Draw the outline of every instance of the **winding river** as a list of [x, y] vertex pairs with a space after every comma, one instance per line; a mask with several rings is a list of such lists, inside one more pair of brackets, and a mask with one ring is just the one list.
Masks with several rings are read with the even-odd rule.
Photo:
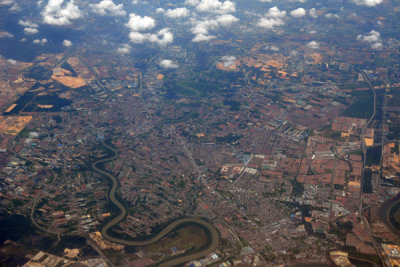
[[127, 213], [125, 206], [116, 198], [116, 192], [118, 185], [116, 177], [109, 172], [100, 167], [101, 164], [114, 160], [117, 156], [117, 152], [103, 140], [102, 144], [106, 149], [112, 152], [112, 156], [98, 160], [92, 163], [93, 170], [108, 178], [113, 183], [108, 193], [109, 200], [120, 210], [119, 215], [114, 218], [103, 226], [101, 233], [104, 238], [112, 242], [130, 246], [146, 246], [158, 241], [180, 226], [187, 224], [197, 225], [204, 229], [208, 232], [208, 242], [207, 246], [199, 250], [189, 254], [184, 254], [180, 256], [172, 258], [159, 264], [160, 267], [171, 266], [176, 266], [205, 256], [214, 251], [219, 246], [219, 235], [217, 230], [210, 223], [198, 218], [185, 218], [176, 220], [164, 227], [162, 230], [152, 237], [146, 240], [140, 241], [123, 239], [116, 237], [109, 233], [109, 230], [114, 226], [121, 222], [125, 217]]
[[386, 223], [394, 233], [400, 236], [400, 222], [396, 220], [395, 216], [396, 214], [400, 209], [400, 194], [398, 194], [398, 195], [386, 201], [382, 206], [380, 210], [380, 213], [381, 217]]

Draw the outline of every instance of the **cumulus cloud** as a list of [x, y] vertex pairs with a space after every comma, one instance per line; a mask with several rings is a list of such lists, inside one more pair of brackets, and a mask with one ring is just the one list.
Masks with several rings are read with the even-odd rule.
[[0, 0], [0, 5], [10, 5], [14, 4], [14, 0]]
[[178, 64], [177, 63], [173, 61], [168, 59], [163, 59], [165, 60], [161, 60], [159, 63], [159, 65], [163, 68], [178, 68]]
[[275, 6], [270, 8], [263, 18], [260, 18], [256, 26], [267, 29], [272, 29], [276, 26], [279, 26], [285, 24], [284, 18], [286, 15], [286, 11], [282, 11], [277, 7]]
[[363, 42], [369, 43], [371, 44], [371, 48], [375, 50], [378, 50], [382, 48], [382, 45], [381, 36], [379, 32], [374, 30], [371, 30], [368, 34], [364, 35], [358, 35], [356, 39]]
[[318, 42], [314, 41], [310, 41], [312, 42], [307, 43], [307, 47], [313, 49], [318, 49], [320, 47]]
[[260, 2], [272, 2], [272, 0], [257, 0]]
[[215, 38], [216, 38], [216, 37], [212, 35], [202, 34], [196, 34], [194, 38], [193, 37], [192, 42], [203, 42], [211, 40]]
[[210, 30], [215, 30], [220, 27], [226, 27], [240, 20], [234, 16], [230, 14], [224, 14], [218, 16], [214, 19], [209, 19], [201, 21], [193, 20], [192, 23], [194, 25], [191, 30], [191, 32], [196, 35], [195, 36], [192, 41], [195, 42], [199, 42], [208, 41], [215, 38], [215, 36], [209, 34]]
[[18, 23], [20, 25], [25, 27], [34, 28], [38, 28], [39, 26], [39, 25], [30, 21], [19, 20]]
[[74, 4], [74, 0], [70, 0], [70, 1], [64, 4], [64, 0], [49, 0], [47, 4], [44, 8], [42, 12], [43, 22], [47, 24], [54, 25], [67, 25], [71, 24], [73, 20], [81, 18], [83, 14], [77, 5]]
[[123, 9], [123, 4], [116, 4], [111, 0], [103, 0], [97, 4], [91, 4], [89, 5], [92, 9], [93, 12], [101, 15], [120, 16], [124, 16], [128, 13]]
[[266, 18], [262, 18], [258, 21], [257, 26], [259, 27], [267, 29], [272, 29], [276, 26], [279, 26], [284, 24], [285, 23], [282, 19]]
[[19, 5], [18, 4], [15, 0], [0, 0], [0, 6], [11, 6], [7, 9], [10, 11], [19, 11], [20, 9]]
[[35, 34], [39, 33], [39, 30], [35, 28], [31, 28], [27, 27], [25, 28], [24, 29], [24, 33], [27, 34]]
[[236, 57], [234, 56], [223, 56], [221, 59], [223, 62], [225, 68], [228, 68], [234, 65], [235, 65]]
[[144, 33], [133, 31], [129, 34], [129, 39], [130, 37], [131, 42], [139, 44], [143, 43], [147, 41], [149, 42], [156, 43], [162, 46], [172, 43], [174, 39], [173, 35], [168, 28], [163, 28], [165, 29], [162, 29], [156, 33]]
[[271, 8], [267, 11], [266, 17], [275, 18], [282, 18], [286, 16], [286, 11], [282, 10], [284, 11], [278, 10], [280, 9], [276, 6], [275, 6]]
[[6, 61], [12, 65], [16, 65], [17, 63], [17, 61], [13, 59], [9, 59]]
[[217, 17], [216, 20], [219, 24], [221, 26], [228, 26], [240, 20], [234, 16], [230, 14], [225, 14]]
[[317, 18], [318, 17], [318, 13], [316, 9], [315, 8], [311, 8], [309, 11], [309, 15], [313, 18]]
[[305, 9], [300, 7], [301, 8], [298, 8], [294, 10], [293, 9], [290, 13], [290, 15], [296, 18], [304, 17], [306, 14], [307, 13]]
[[35, 34], [39, 33], [39, 30], [37, 29], [39, 26], [39, 25], [30, 21], [19, 20], [18, 23], [20, 25], [25, 27], [24, 29], [24, 33], [27, 34]]
[[0, 31], [0, 38], [13, 38], [14, 36], [14, 35], [8, 32], [4, 31]]
[[161, 8], [157, 8], [156, 11], [157, 14], [164, 13], [165, 11], [165, 9]]
[[223, 2], [218, 0], [186, 0], [184, 4], [189, 5], [195, 6], [195, 9], [200, 12], [208, 12], [213, 13], [224, 14], [234, 12], [236, 11], [236, 7], [234, 2], [228, 0]]
[[180, 8], [172, 9], [170, 9], [165, 12], [165, 16], [171, 18], [181, 18], [189, 16], [190, 13], [188, 9], [184, 7]]
[[384, 1], [382, 0], [352, 0], [355, 4], [365, 6], [372, 7], [380, 4]]
[[337, 19], [341, 17], [337, 14], [329, 13], [328, 13], [324, 15], [326, 16], [325, 17], [329, 19]]
[[130, 18], [127, 24], [125, 25], [133, 31], [137, 32], [144, 31], [152, 29], [156, 26], [155, 20], [152, 18], [148, 16], [140, 16], [133, 13], [129, 14]]
[[41, 38], [43, 39], [37, 39], [33, 40], [33, 44], [39, 44], [43, 46], [44, 45], [49, 41], [45, 38]]
[[281, 49], [277, 46], [273, 45], [268, 45], [264, 47], [265, 50], [269, 50], [275, 52], [279, 51]]
[[63, 42], [63, 46], [67, 47], [71, 47], [72, 46], [72, 42], [69, 40], [64, 40]]
[[123, 44], [121, 48], [120, 46], [117, 50], [117, 53], [122, 54], [129, 54], [131, 50], [131, 46], [128, 44]]

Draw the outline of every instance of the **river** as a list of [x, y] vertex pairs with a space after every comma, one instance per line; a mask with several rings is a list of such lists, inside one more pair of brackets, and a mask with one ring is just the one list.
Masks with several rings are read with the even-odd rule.
[[112, 152], [111, 156], [96, 161], [92, 163], [93, 170], [108, 178], [112, 183], [111, 189], [108, 192], [109, 199], [120, 211], [118, 215], [104, 225], [101, 231], [102, 236], [109, 241], [130, 246], [146, 246], [155, 243], [179, 227], [185, 224], [193, 224], [205, 229], [208, 233], [208, 238], [209, 238], [207, 246], [202, 249], [189, 254], [185, 254], [168, 260], [161, 263], [158, 266], [162, 267], [179, 265], [205, 256], [214, 251], [219, 245], [219, 234], [215, 227], [209, 223], [199, 218], [185, 218], [176, 220], [166, 226], [158, 233], [146, 240], [127, 240], [116, 237], [109, 233], [109, 230], [123, 220], [127, 214], [127, 211], [125, 207], [116, 197], [116, 193], [118, 185], [117, 179], [114, 175], [100, 167], [101, 164], [114, 160], [117, 156], [117, 152], [109, 145], [103, 141], [102, 144], [106, 149]]

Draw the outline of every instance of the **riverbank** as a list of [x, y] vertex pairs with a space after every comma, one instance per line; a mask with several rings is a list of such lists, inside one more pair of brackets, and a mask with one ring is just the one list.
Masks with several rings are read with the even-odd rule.
[[99, 173], [111, 181], [111, 189], [108, 190], [108, 200], [119, 210], [119, 214], [105, 224], [101, 230], [101, 233], [104, 238], [112, 242], [130, 246], [146, 246], [156, 242], [184, 224], [193, 224], [203, 228], [208, 232], [208, 238], [209, 238], [207, 246], [200, 250], [192, 253], [167, 260], [157, 265], [163, 267], [170, 266], [174, 266], [203, 257], [214, 251], [219, 245], [219, 234], [215, 227], [209, 223], [199, 218], [185, 218], [176, 220], [166, 226], [159, 232], [150, 238], [145, 240], [128, 240], [119, 238], [114, 236], [110, 233], [110, 229], [122, 221], [128, 213], [124, 205], [117, 199], [116, 194], [118, 183], [117, 178], [112, 174], [101, 167], [101, 164], [114, 160], [117, 156], [117, 151], [104, 141], [102, 143], [103, 147], [112, 152], [108, 157], [97, 160], [91, 164], [93, 170]]

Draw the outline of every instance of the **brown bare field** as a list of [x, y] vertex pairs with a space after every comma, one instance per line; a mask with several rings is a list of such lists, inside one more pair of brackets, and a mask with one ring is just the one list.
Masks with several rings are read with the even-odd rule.
[[16, 135], [21, 131], [23, 130], [25, 126], [29, 123], [32, 118], [32, 116], [0, 116], [0, 133], [2, 133], [10, 135]]
[[56, 68], [54, 69], [53, 70], [53, 74], [51, 78], [56, 81], [64, 85], [65, 86], [75, 89], [86, 85], [87, 84], [85, 80], [79, 77], [73, 77], [68, 75], [71, 75], [71, 72], [62, 68]]

